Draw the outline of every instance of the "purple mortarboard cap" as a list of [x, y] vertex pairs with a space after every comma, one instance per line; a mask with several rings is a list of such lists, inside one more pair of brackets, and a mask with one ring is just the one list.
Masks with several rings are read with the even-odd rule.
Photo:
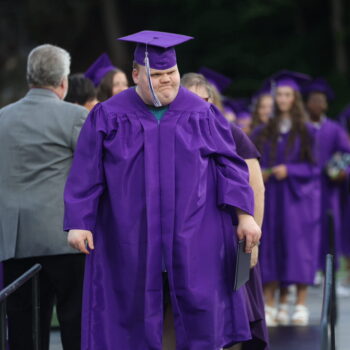
[[207, 80], [207, 81], [215, 86], [219, 91], [221, 93], [229, 86], [232, 84], [232, 79], [231, 79], [220, 73], [212, 70], [206, 67], [202, 67], [199, 69], [199, 73], [203, 75]]
[[261, 96], [266, 95], [271, 95], [271, 86], [268, 86], [268, 84], [264, 84], [260, 89], [253, 94], [252, 99], [253, 100], [255, 101], [256, 100]]
[[88, 69], [85, 73], [84, 76], [92, 81], [95, 86], [95, 87], [99, 85], [101, 81], [107, 73], [115, 69], [118, 69], [112, 63], [107, 53], [105, 53], [98, 57], [98, 58]]
[[271, 83], [268, 84], [264, 83], [262, 87], [252, 95], [251, 100], [251, 104], [254, 105], [257, 103], [258, 100], [261, 96], [270, 95], [272, 98]]
[[306, 96], [313, 92], [318, 92], [322, 93], [326, 95], [328, 100], [332, 100], [336, 97], [333, 90], [325, 79], [321, 78], [317, 78], [312, 81], [306, 84], [302, 87], [302, 91], [305, 96]]
[[287, 70], [283, 70], [276, 73], [269, 79], [270, 83], [274, 84], [275, 88], [283, 86], [287, 86], [297, 91], [301, 90], [302, 85], [310, 81], [311, 77], [308, 75], [302, 73], [289, 71]]
[[233, 99], [225, 96], [223, 96], [223, 100], [222, 101], [224, 108], [224, 110], [230, 112], [234, 112], [234, 110], [232, 106], [232, 101], [234, 101]]
[[178, 34], [155, 31], [143, 31], [117, 39], [119, 40], [137, 43], [134, 53], [134, 60], [141, 65], [146, 65], [145, 60], [148, 56], [150, 69], [165, 70], [173, 67], [177, 64], [176, 57], [176, 53], [174, 47], [187, 41], [193, 39], [193, 37]]
[[231, 100], [231, 106], [236, 116], [236, 122], [237, 126], [243, 129], [248, 126], [251, 121], [252, 117], [250, 109], [250, 100], [248, 99], [233, 99], [235, 100]]
[[229, 107], [233, 110], [236, 115], [237, 119], [244, 119], [251, 118], [250, 105], [250, 100], [248, 99], [243, 98], [241, 99], [228, 99], [226, 102]]

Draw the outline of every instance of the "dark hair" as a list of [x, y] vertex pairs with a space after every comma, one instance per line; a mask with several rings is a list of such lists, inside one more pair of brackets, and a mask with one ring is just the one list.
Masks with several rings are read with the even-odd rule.
[[350, 118], [346, 118], [344, 123], [347, 131], [350, 135]]
[[118, 69], [113, 69], [106, 74], [101, 81], [98, 87], [97, 88], [97, 99], [101, 102], [102, 102], [108, 99], [113, 96], [113, 81], [114, 77], [117, 73], [121, 73], [125, 74], [122, 70]]
[[80, 105], [83, 105], [88, 102], [96, 98], [96, 91], [93, 84], [90, 79], [86, 78], [83, 74], [74, 74], [69, 77], [69, 84], [68, 91], [67, 95], [65, 99], [68, 102], [76, 103]]
[[[294, 96], [295, 98], [290, 112], [292, 125], [291, 130], [288, 136], [287, 148], [286, 149], [286, 154], [288, 154], [294, 146], [296, 138], [299, 137], [301, 142], [300, 159], [307, 162], [313, 163], [312, 148], [312, 143], [313, 141], [308, 130], [306, 123], [307, 119], [307, 115], [305, 111], [300, 92], [294, 91]], [[255, 141], [257, 148], [262, 152], [265, 144], [269, 142], [271, 146], [269, 158], [270, 160], [270, 165], [274, 164], [276, 157], [276, 150], [280, 132], [279, 130], [279, 126], [281, 119], [281, 112], [277, 104], [275, 106], [274, 116], [270, 118], [267, 124], [258, 135]]]
[[263, 124], [264, 124], [262, 120], [260, 118], [259, 112], [258, 112], [261, 105], [262, 100], [265, 98], [270, 96], [271, 98], [273, 97], [269, 94], [262, 94], [254, 101], [252, 111], [252, 119], [251, 130], [253, 130], [257, 127]]

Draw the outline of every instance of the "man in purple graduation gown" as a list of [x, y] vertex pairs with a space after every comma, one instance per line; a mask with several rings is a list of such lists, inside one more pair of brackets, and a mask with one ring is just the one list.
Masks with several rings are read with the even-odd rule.
[[334, 99], [334, 93], [326, 81], [319, 78], [311, 82], [305, 87], [303, 92], [306, 96], [306, 105], [311, 120], [317, 131], [316, 135], [317, 155], [319, 164], [322, 170], [321, 183], [321, 234], [319, 264], [320, 268], [324, 269], [326, 254], [330, 252], [328, 211], [333, 215], [334, 228], [335, 238], [334, 236], [335, 254], [338, 255], [342, 252], [341, 241], [341, 210], [340, 206], [341, 200], [340, 196], [342, 188], [342, 183], [345, 179], [340, 178], [332, 179], [327, 175], [325, 168], [328, 162], [336, 152], [346, 153], [350, 153], [350, 143], [346, 133], [338, 123], [327, 118], [325, 114], [328, 108], [328, 101]]
[[234, 236], [232, 222], [238, 220], [237, 234], [239, 238], [246, 238], [248, 252], [258, 242], [261, 232], [253, 218], [253, 196], [248, 180], [246, 164], [237, 155], [228, 124], [222, 115], [209, 104], [185, 89], [179, 87], [180, 81], [174, 46], [191, 38], [168, 33], [154, 32], [141, 32], [122, 39], [137, 42], [133, 74], [136, 88], [131, 88], [96, 106], [89, 116], [81, 132], [71, 171], [65, 188], [65, 230], [70, 230], [68, 238], [71, 245], [88, 254], [86, 240], [90, 249], [86, 266], [84, 296], [82, 350], [158, 350], [162, 349], [163, 297], [162, 271], [167, 270], [171, 302], [175, 319], [177, 350], [216, 350], [251, 338], [243, 291], [232, 292], [236, 237]]

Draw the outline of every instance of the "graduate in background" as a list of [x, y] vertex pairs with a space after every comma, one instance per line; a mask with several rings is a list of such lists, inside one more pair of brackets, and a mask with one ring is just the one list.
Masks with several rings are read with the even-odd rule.
[[[346, 271], [347, 271], [345, 279], [341, 282], [337, 289], [338, 294], [346, 296], [350, 296], [350, 214], [350, 168], [349, 164], [350, 158], [350, 154], [347, 154], [347, 161], [342, 164], [340, 171], [344, 171], [346, 174], [346, 179], [343, 183], [341, 194], [341, 254], [345, 257], [346, 265]], [[346, 132], [348, 137], [348, 141], [350, 142], [350, 106], [347, 106], [344, 111], [342, 111], [339, 118], [341, 126], [343, 127]]]
[[[316, 152], [317, 160], [321, 168], [321, 236], [319, 256], [319, 268], [325, 270], [325, 264], [326, 254], [332, 252], [335, 256], [335, 263], [338, 267], [338, 258], [341, 253], [341, 219], [340, 196], [346, 176], [345, 171], [333, 175], [332, 172], [327, 171], [327, 166], [336, 153], [350, 153], [350, 143], [347, 134], [340, 124], [329, 119], [326, 114], [327, 113], [329, 101], [334, 100], [334, 92], [326, 81], [320, 77], [310, 82], [303, 87], [306, 108], [312, 124], [316, 130]], [[331, 251], [329, 224], [329, 212], [332, 216], [334, 225], [334, 252]]]
[[273, 113], [273, 98], [271, 94], [270, 89], [262, 89], [255, 94], [252, 99], [253, 103], [252, 104], [252, 119], [251, 130], [254, 131], [258, 127], [262, 125], [266, 125]]
[[120, 69], [114, 66], [111, 61], [108, 55], [104, 53], [93, 63], [85, 73], [85, 77], [89, 78], [93, 83], [97, 90], [97, 99], [102, 102], [119, 93], [127, 89], [128, 87], [128, 80], [126, 74]]
[[[317, 268], [318, 256], [320, 210], [319, 206], [320, 196], [319, 169], [316, 163], [313, 152], [313, 131], [306, 123], [307, 117], [301, 97], [299, 84], [309, 78], [301, 74], [286, 71], [282, 71], [274, 75], [271, 80], [275, 98], [274, 116], [270, 118], [266, 126], [258, 128], [253, 135], [253, 140], [262, 154], [261, 163], [266, 188], [265, 197], [265, 211], [263, 227], [264, 234], [260, 248], [260, 263], [264, 286], [266, 318], [268, 326], [275, 326], [279, 324], [287, 325], [290, 321], [287, 285], [296, 284], [297, 288], [297, 295], [295, 308], [291, 318], [294, 325], [308, 325], [309, 313], [306, 306], [307, 286], [313, 284], [314, 279]], [[276, 293], [281, 286], [279, 302], [276, 307]]]
[[230, 105], [231, 99], [224, 95], [225, 90], [232, 84], [232, 79], [218, 72], [213, 70], [206, 67], [201, 67], [199, 70], [199, 74], [203, 75], [206, 80], [210, 85], [212, 91], [213, 99], [212, 103], [220, 110], [225, 117], [230, 123], [234, 123], [236, 121], [236, 117], [235, 113]]
[[231, 103], [231, 105], [235, 113], [236, 117], [235, 123], [245, 134], [250, 135], [252, 130], [251, 128], [252, 122], [252, 116], [250, 108], [251, 103], [250, 99], [243, 98], [241, 99], [234, 99]]
[[96, 90], [93, 84], [90, 79], [86, 78], [83, 74], [74, 74], [69, 77], [68, 92], [66, 98], [65, 96], [65, 101], [81, 105], [90, 111], [98, 102], [96, 94]]
[[[268, 350], [268, 336], [265, 319], [264, 310], [264, 306], [260, 268], [258, 264], [258, 246], [253, 248], [251, 260], [251, 269], [250, 278], [246, 285], [242, 287], [245, 292], [249, 318], [253, 340], [243, 343], [241, 347], [236, 346], [226, 349], [235, 350], [241, 349], [246, 350]], [[264, 186], [259, 161], [260, 155], [256, 148], [244, 132], [236, 124], [231, 124], [232, 135], [236, 145], [236, 153], [245, 160], [248, 166], [250, 183], [254, 193], [255, 204], [254, 217], [259, 226], [262, 226], [264, 203]], [[210, 84], [203, 75], [196, 73], [185, 73], [181, 80], [180, 84], [206, 101], [215, 105], [219, 108], [222, 104], [216, 105], [213, 97], [218, 92], [214, 85]]]
[[234, 100], [232, 98], [225, 96], [223, 100], [223, 114], [227, 120], [231, 123], [236, 123], [237, 119], [237, 117], [232, 105], [234, 102]]

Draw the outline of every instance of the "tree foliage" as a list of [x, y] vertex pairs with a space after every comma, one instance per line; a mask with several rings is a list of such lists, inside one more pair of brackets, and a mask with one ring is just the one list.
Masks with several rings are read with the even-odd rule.
[[[340, 74], [335, 55], [336, 47], [334, 31], [334, 20], [338, 21], [342, 30], [340, 43], [348, 55], [350, 29], [349, 22], [350, 5], [344, 0], [177, 0], [139, 0], [115, 1], [114, 14], [108, 21], [114, 20], [122, 34], [128, 34], [139, 30], [150, 29], [181, 33], [194, 36], [195, 40], [180, 46], [178, 50], [179, 63], [182, 72], [195, 71], [203, 65], [219, 71], [233, 78], [234, 83], [228, 93], [235, 96], [247, 96], [259, 87], [262, 80], [275, 71], [285, 68], [328, 78], [335, 88], [338, 98], [334, 110], [340, 109], [348, 100], [349, 72]], [[63, 46], [71, 52], [73, 58], [72, 71], [84, 71], [99, 54], [107, 50], [113, 56], [111, 48], [111, 40], [107, 37], [105, 29], [112, 26], [106, 26], [105, 8], [102, 12], [101, 3], [91, 0], [62, 0], [58, 2], [53, 0], [32, 0], [12, 2], [6, 0], [0, 8], [0, 36], [6, 39], [1, 43], [2, 81], [8, 72], [24, 72], [24, 62], [29, 49], [40, 43], [49, 42]], [[124, 44], [123, 48], [128, 51], [126, 58], [120, 61], [114, 56], [121, 68], [129, 71], [133, 45]], [[341, 18], [332, 17], [333, 4], [340, 1], [343, 6], [343, 14]], [[7, 80], [3, 89], [9, 84]], [[14, 62], [12, 57], [17, 57]]]

